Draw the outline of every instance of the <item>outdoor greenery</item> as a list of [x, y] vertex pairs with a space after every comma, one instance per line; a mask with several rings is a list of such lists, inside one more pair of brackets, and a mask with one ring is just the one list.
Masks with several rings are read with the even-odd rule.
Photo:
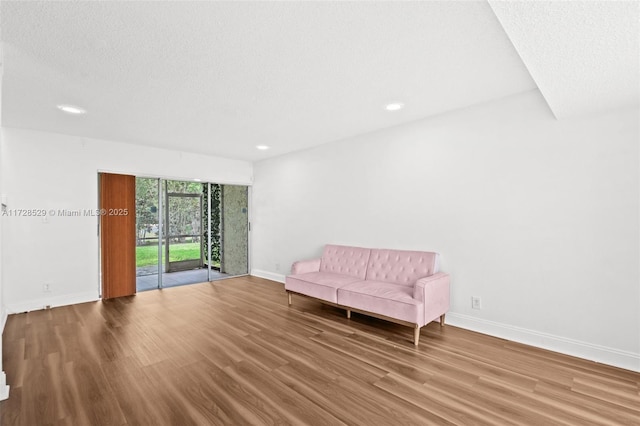
[[[221, 257], [220, 228], [221, 216], [220, 211], [221, 199], [221, 185], [217, 184], [211, 184], [212, 193], [211, 194], [211, 205], [212, 209], [211, 220], [211, 241], [212, 265], [220, 266]], [[202, 242], [203, 246], [204, 258], [208, 260], [208, 250], [207, 248], [209, 232], [207, 220], [204, 221], [204, 233]], [[208, 206], [205, 200], [203, 211], [203, 217], [207, 218], [208, 212]], [[203, 196], [206, 201], [208, 197], [208, 190], [206, 184], [203, 187]]]
[[[198, 259], [200, 256], [199, 242], [192, 243], [171, 244], [170, 249], [170, 262], [194, 259]], [[136, 267], [157, 265], [158, 261], [158, 249], [157, 245], [136, 246]], [[164, 251], [163, 253], [163, 262], [164, 260]]]
[[[159, 217], [158, 206], [158, 180], [151, 178], [136, 178], [136, 220], [138, 245], [145, 245], [145, 238], [150, 238], [157, 237]], [[171, 207], [171, 212], [169, 220], [172, 235], [179, 234], [191, 234], [194, 227], [193, 221], [193, 201], [188, 199], [182, 199], [174, 200]], [[201, 194], [206, 186], [201, 183], [184, 181], [172, 181], [170, 180], [165, 182], [167, 192], [184, 194], [188, 193], [193, 194]], [[196, 225], [195, 227], [199, 229], [199, 221]], [[163, 203], [167, 200], [163, 198]]]
[[158, 180], [149, 178], [136, 178], [136, 217], [137, 239], [137, 245], [143, 245], [146, 237], [157, 237], [158, 211]]
[[[196, 182], [166, 180], [162, 189], [164, 205], [166, 199], [164, 194], [168, 193], [189, 194], [202, 194], [203, 206], [201, 216], [193, 218], [194, 207], [200, 208], [198, 198], [184, 197], [171, 197], [170, 213], [168, 221], [163, 213], [158, 210], [159, 199], [158, 179], [150, 178], [136, 178], [136, 224], [137, 232], [136, 263], [137, 267], [155, 265], [158, 261], [157, 251], [159, 214], [163, 214], [164, 221], [166, 226], [168, 222], [169, 235], [196, 235], [199, 240], [194, 242], [192, 237], [183, 237], [176, 239], [171, 238], [170, 251], [170, 262], [200, 258], [200, 243], [206, 263], [208, 252], [208, 237], [209, 233], [207, 219], [208, 212], [207, 199], [207, 185]], [[211, 236], [212, 266], [220, 268], [220, 185], [211, 183], [212, 222]], [[199, 221], [203, 221], [202, 234]]]

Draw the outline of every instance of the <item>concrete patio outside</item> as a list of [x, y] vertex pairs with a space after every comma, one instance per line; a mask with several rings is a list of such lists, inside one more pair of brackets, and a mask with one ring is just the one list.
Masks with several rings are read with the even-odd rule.
[[[206, 268], [201, 268], [192, 270], [167, 273], [162, 273], [162, 284], [163, 288], [206, 282], [210, 281], [208, 278]], [[157, 266], [149, 267], [137, 268], [136, 287], [137, 291], [153, 290], [158, 288], [158, 281]], [[216, 270], [211, 270], [211, 281], [222, 279], [233, 276]], [[153, 267], [153, 272], [148, 269]]]

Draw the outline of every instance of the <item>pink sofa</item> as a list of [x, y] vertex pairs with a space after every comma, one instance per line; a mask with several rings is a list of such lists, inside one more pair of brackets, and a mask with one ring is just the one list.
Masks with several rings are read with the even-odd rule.
[[432, 321], [439, 319], [440, 325], [444, 325], [445, 314], [449, 308], [449, 275], [438, 271], [438, 254], [431, 252], [373, 249], [334, 245], [326, 245], [321, 258], [295, 262], [292, 267], [291, 275], [286, 276], [285, 286], [288, 296], [288, 304], [292, 305], [292, 294], [312, 297], [325, 303], [345, 309], [349, 319], [352, 311], [414, 327], [414, 343], [417, 347], [419, 342], [420, 328]]

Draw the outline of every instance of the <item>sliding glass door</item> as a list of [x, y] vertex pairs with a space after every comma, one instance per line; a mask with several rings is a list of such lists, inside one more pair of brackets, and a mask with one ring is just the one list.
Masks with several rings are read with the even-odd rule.
[[161, 237], [162, 219], [161, 211], [162, 199], [160, 189], [160, 180], [153, 178], [136, 178], [136, 290], [140, 291], [159, 288], [159, 272], [163, 264], [163, 241]]
[[248, 273], [248, 186], [242, 186], [146, 178], [136, 178], [136, 270], [138, 291], [210, 281]]
[[202, 223], [203, 215], [202, 194], [166, 193], [165, 216], [167, 218], [165, 226], [166, 234], [165, 257], [165, 272], [175, 272], [202, 268], [204, 264], [203, 247], [202, 241], [203, 231]]

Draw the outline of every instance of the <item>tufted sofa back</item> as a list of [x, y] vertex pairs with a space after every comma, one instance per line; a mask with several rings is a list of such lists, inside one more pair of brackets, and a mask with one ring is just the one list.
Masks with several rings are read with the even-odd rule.
[[438, 271], [438, 254], [432, 252], [410, 251], [379, 249], [372, 249], [367, 267], [366, 280], [380, 281], [411, 286], [420, 278], [432, 275]]
[[371, 249], [336, 245], [326, 245], [321, 259], [320, 272], [331, 272], [353, 276], [364, 280], [367, 272], [367, 265], [369, 260]]

